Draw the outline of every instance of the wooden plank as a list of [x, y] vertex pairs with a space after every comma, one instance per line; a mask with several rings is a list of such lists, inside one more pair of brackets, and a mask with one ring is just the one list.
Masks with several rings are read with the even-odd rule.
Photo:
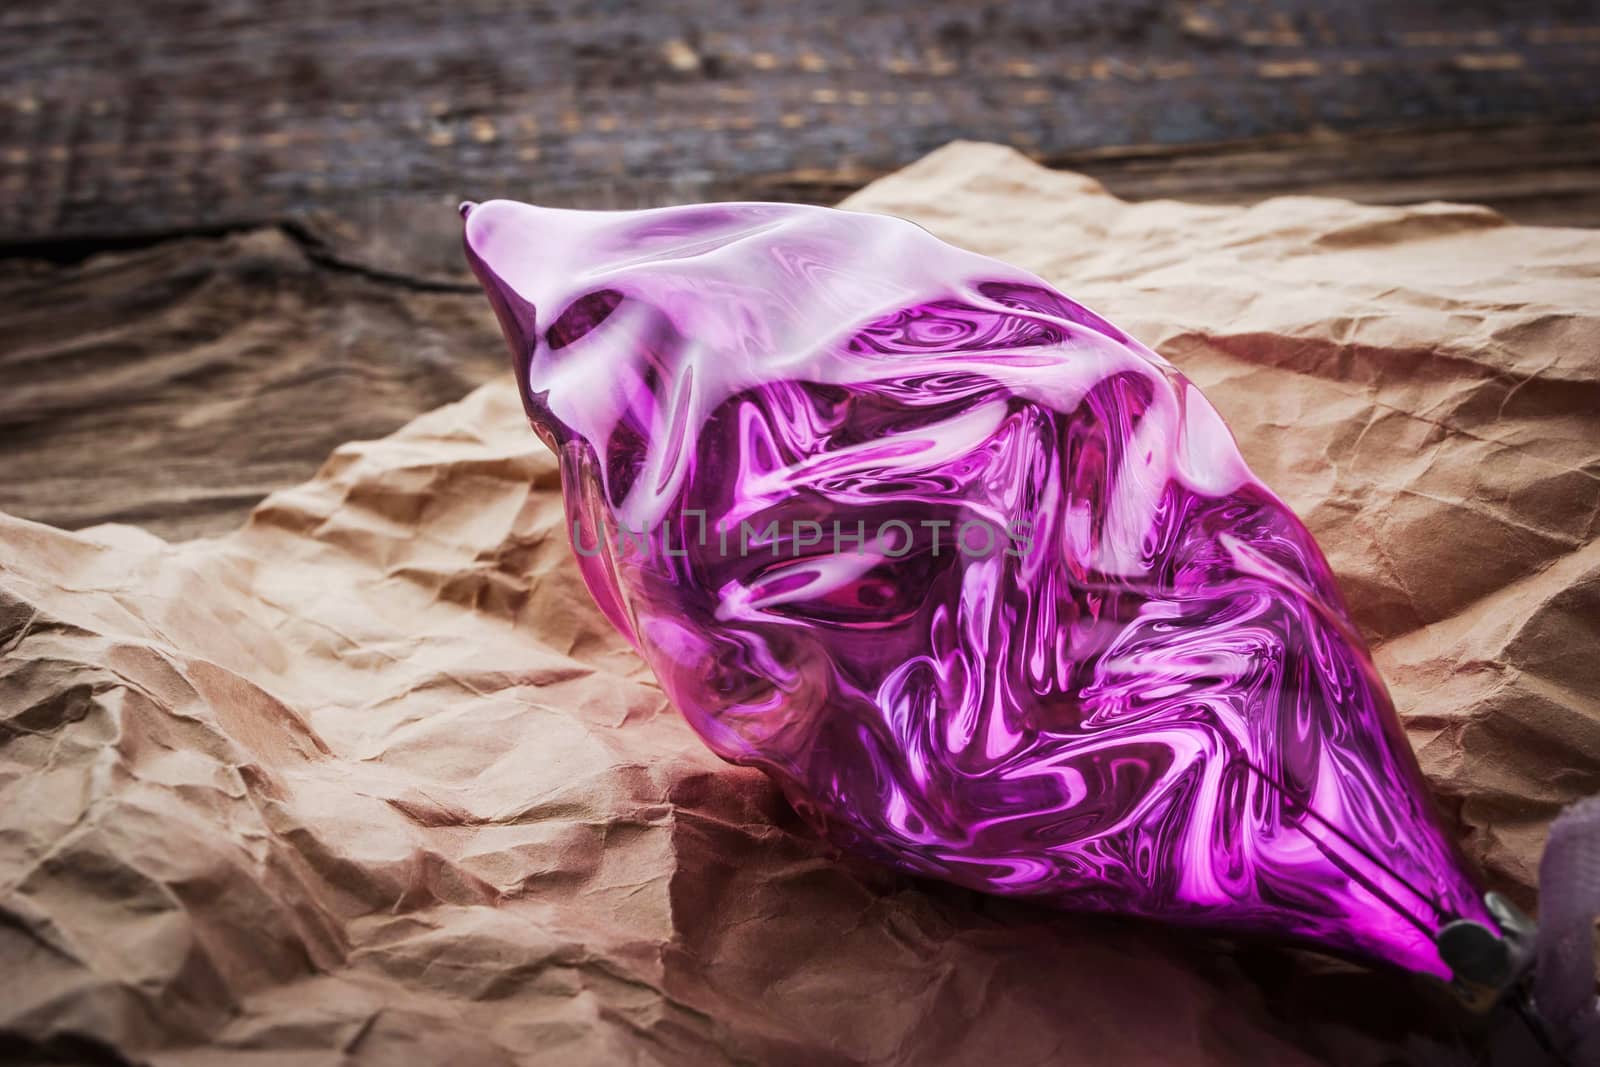
[[[1431, 129], [1395, 129], [1338, 133], [1328, 130], [1211, 144], [1117, 146], [1064, 153], [1044, 160], [1049, 165], [1091, 175], [1120, 197], [1132, 200], [1167, 198], [1219, 203], [1247, 203], [1278, 195], [1325, 195], [1381, 205], [1446, 200], [1487, 205], [1526, 225], [1600, 226], [1600, 120], [1559, 123], [1538, 122]], [[746, 184], [744, 196], [833, 204], [857, 187], [849, 177], [821, 170]]]
[[1525, 225], [1600, 226], [1600, 120], [1421, 130], [1386, 130], [1340, 135], [1327, 131], [1216, 145], [1135, 147], [1070, 154], [1050, 162], [1092, 175], [1125, 199], [1175, 198], [1201, 202], [1246, 203], [1285, 194], [1335, 196], [1372, 204], [1398, 204], [1437, 200], [1484, 204]]
[[1004, 140], [1052, 161], [1110, 145], [1200, 145], [1320, 128], [1347, 130], [1526, 119], [1586, 121], [1600, 116], [1600, 12], [1559, 0], [1528, 0], [1513, 6], [1367, 0], [1331, 5], [1316, 0], [1112, 3], [1100, 0], [982, 5], [963, 0], [868, 6], [853, 0], [709, 5], [691, 0], [557, 0], [529, 5], [477, 0], [428, 5], [357, 0], [248, 5], [140, 0], [108, 7], [85, 0], [45, 0], [0, 11], [0, 242], [189, 231], [273, 220], [314, 207], [347, 211], [381, 197], [521, 197], [590, 207], [723, 197], [825, 173], [834, 184], [855, 185], [957, 137]]

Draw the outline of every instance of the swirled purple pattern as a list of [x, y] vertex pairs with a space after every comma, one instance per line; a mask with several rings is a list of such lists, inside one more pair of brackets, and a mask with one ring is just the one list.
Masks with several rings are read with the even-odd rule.
[[469, 210], [466, 249], [505, 327], [532, 425], [559, 456], [574, 546], [596, 602], [646, 657], [673, 703], [719, 756], [765, 769], [826, 838], [906, 870], [984, 890], [1231, 931], [1285, 937], [1446, 977], [1432, 935], [1457, 916], [1488, 922], [1475, 887], [1438, 822], [1390, 702], [1313, 537], [1245, 465], [1219, 416], [1194, 386], [1158, 355], [1029, 274], [949, 246], [903, 220], [816, 208], [751, 203], [612, 213], [555, 211], [499, 200]]

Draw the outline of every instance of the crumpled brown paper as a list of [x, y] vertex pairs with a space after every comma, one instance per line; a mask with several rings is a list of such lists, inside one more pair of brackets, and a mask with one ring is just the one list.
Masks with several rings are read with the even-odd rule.
[[[0, 1056], [164, 1064], [825, 1064], [1394, 1062], [1462, 1038], [1459, 1023], [1413, 982], [1292, 952], [986, 899], [834, 857], [810, 837], [762, 777], [710, 758], [589, 600], [568, 554], [554, 463], [530, 433], [507, 380], [421, 418], [389, 438], [340, 447], [313, 481], [269, 497], [237, 534], [173, 545], [125, 525], [69, 533], [0, 515]], [[1529, 906], [1543, 832], [1558, 807], [1600, 786], [1600, 232], [1514, 227], [1484, 209], [1441, 204], [1399, 210], [1296, 197], [1244, 208], [1119, 202], [1084, 177], [1049, 172], [998, 146], [953, 145], [861, 192], [846, 206], [904, 214], [952, 241], [1033, 269], [1159, 349], [1197, 381], [1231, 423], [1254, 469], [1308, 521], [1340, 574], [1442, 803], [1491, 881]]]

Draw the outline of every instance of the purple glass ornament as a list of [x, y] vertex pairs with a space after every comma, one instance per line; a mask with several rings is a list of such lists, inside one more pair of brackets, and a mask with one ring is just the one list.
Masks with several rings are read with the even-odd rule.
[[765, 770], [827, 839], [897, 867], [989, 892], [1302, 942], [1449, 978], [1434, 938], [1453, 919], [1492, 924], [1473, 881], [1435, 816], [1412, 752], [1317, 544], [1288, 508], [1251, 474], [1217, 411], [1169, 362], [1031, 274], [945, 244], [905, 220], [812, 207], [742, 203], [603, 214], [493, 202], [465, 209], [468, 259], [495, 304], [533, 427], [558, 456], [575, 551], [597, 604], [647, 659], [671, 700], [718, 756]]

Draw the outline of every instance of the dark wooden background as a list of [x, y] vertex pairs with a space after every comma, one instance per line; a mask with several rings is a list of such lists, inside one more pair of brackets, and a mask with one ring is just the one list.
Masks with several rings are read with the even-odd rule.
[[501, 371], [501, 351], [486, 309], [460, 272], [455, 201], [501, 196], [612, 208], [721, 197], [828, 201], [956, 137], [1008, 142], [1046, 162], [1092, 173], [1121, 196], [1243, 200], [1286, 191], [1324, 192], [1389, 203], [1440, 197], [1486, 202], [1525, 222], [1593, 225], [1600, 219], [1600, 5], [1590, 0], [1282, 0], [849, 3], [451, 0], [445, 3], [23, 0], [0, 9], [0, 509], [70, 526], [124, 519], [177, 538], [229, 528], [264, 491], [303, 478], [337, 442], [379, 433]]

